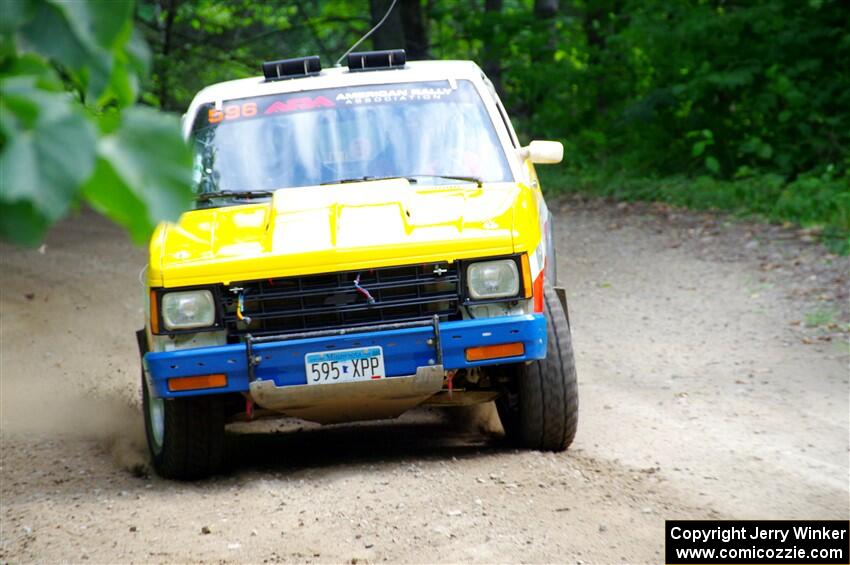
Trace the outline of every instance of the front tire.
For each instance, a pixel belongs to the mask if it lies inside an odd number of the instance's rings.
[[[547,323],[548,345],[546,358],[515,367],[511,376],[509,390],[497,402],[497,408],[507,437],[519,446],[531,449],[554,451],[562,451],[568,448],[576,435],[578,416],[578,391],[574,357],[571,341],[571,334],[566,315],[554,289],[547,286],[544,292],[544,307]]]
[[[159,476],[169,479],[188,480],[205,478],[222,471],[225,460],[225,412],[222,397],[217,395],[168,399],[154,398],[148,388],[148,382],[142,373],[143,407],[148,447],[154,469]]]

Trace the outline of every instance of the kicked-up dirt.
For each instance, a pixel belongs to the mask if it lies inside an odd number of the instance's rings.
[[[41,250],[0,249],[0,562],[467,562],[661,562],[665,518],[849,518],[848,485],[848,262],[792,231],[661,207],[616,205],[597,200],[552,202],[557,217],[558,273],[567,286],[580,385],[579,433],[570,451],[559,454],[517,451],[504,446],[492,406],[453,416],[419,409],[395,421],[323,427],[288,421],[241,425],[232,432],[232,472],[197,484],[168,482],[149,474],[139,406],[139,367],[133,332],[142,325],[140,271],[147,258],[119,230],[89,211],[58,225]]]

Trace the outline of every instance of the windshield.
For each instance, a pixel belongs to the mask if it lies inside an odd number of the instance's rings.
[[[388,177],[434,177],[426,182],[458,182],[438,177],[471,177],[485,182],[512,181],[505,155],[480,96],[469,81],[459,80],[453,85],[446,81],[348,87],[282,94],[228,101],[218,110],[211,104],[201,107],[195,120],[192,136],[195,150],[195,176],[197,192],[259,192],[291,187]]]

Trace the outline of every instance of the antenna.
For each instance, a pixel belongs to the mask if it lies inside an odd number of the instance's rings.
[[[340,66],[342,60],[365,40],[384,23],[396,5],[398,0],[393,0],[387,11],[378,23],[373,27],[353,45],[336,61],[335,66]]]

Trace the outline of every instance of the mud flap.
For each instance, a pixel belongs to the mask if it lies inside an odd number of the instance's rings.
[[[554,289],[558,298],[558,299],[561,304],[566,317],[567,325],[570,328],[570,319],[565,288],[556,286]]]
[[[147,339],[146,335],[146,331],[144,328],[135,332],[140,355],[143,359],[148,350]]]

